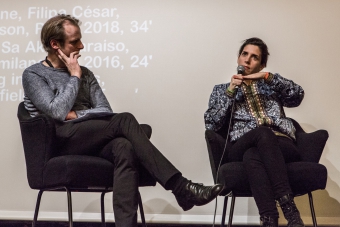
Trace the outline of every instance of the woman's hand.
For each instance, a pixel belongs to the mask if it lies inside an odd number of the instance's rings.
[[[259,72],[257,73],[251,74],[246,76],[242,76],[244,80],[255,80],[264,79],[267,73],[265,72]]]
[[[229,89],[230,91],[234,91],[236,88],[237,87],[241,86],[242,82],[243,82],[243,78],[242,74],[236,74],[238,75],[233,75],[231,78],[231,83],[230,81]]]

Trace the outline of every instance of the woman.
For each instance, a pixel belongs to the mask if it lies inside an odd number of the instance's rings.
[[[207,129],[218,131],[226,122],[226,116],[233,111],[228,146],[228,161],[244,161],[252,192],[260,214],[261,226],[278,226],[278,213],[275,200],[279,202],[289,227],[303,227],[304,225],[294,201],[288,179],[285,163],[299,161],[298,149],[295,143],[295,129],[291,120],[285,117],[283,107],[295,107],[300,104],[304,96],[304,91],[300,86],[278,74],[262,71],[266,66],[269,53],[266,45],[260,38],[251,38],[244,41],[239,50],[238,65],[244,67],[243,73],[232,76],[230,83],[217,85],[214,88],[209,101],[209,107],[204,116]]]

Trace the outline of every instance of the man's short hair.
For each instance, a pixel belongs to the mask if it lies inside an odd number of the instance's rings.
[[[50,52],[52,49],[50,43],[51,40],[57,40],[63,48],[65,41],[65,36],[63,24],[67,21],[74,25],[78,27],[82,24],[81,23],[78,19],[69,15],[62,14],[58,14],[58,15],[51,18],[47,21],[45,23],[42,28],[41,33],[41,40],[43,47],[44,48],[46,52]]]
[[[256,37],[252,37],[254,38],[251,38],[244,40],[242,45],[239,50],[239,56],[242,54],[243,50],[246,45],[253,45],[258,46],[261,52],[261,65],[266,66],[267,64],[268,57],[269,55],[268,48],[264,41]]]

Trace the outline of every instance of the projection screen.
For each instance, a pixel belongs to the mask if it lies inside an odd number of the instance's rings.
[[[204,135],[205,130],[203,116],[207,108],[209,97],[214,85],[229,82],[232,75],[236,73],[238,49],[245,38],[260,37],[268,44],[270,55],[266,71],[277,72],[301,85],[306,93],[303,103],[298,108],[286,109],[286,114],[300,122],[307,133],[320,129],[327,129],[330,135],[320,162],[328,168],[328,182],[326,190],[313,192],[319,224],[340,224],[340,153],[339,126],[339,81],[338,71],[340,47],[339,42],[340,31],[336,26],[340,21],[340,2],[335,0],[268,1],[232,0],[185,0],[161,1],[149,0],[139,1],[133,0],[101,1],[82,0],[66,1],[3,1],[0,10],[0,110],[1,129],[0,178],[0,220],[32,220],[37,191],[30,189],[27,182],[25,162],[19,126],[16,114],[18,104],[23,100],[22,73],[25,68],[44,59],[46,55],[40,42],[40,31],[45,21],[58,13],[70,14],[81,20],[82,40],[85,47],[81,52],[80,63],[92,70],[115,112],[132,112],[139,122],[150,124],[154,130],[150,141],[190,180],[212,185],[213,181]],[[177,223],[212,224],[215,202],[183,212],[172,193],[159,186],[140,189],[148,223]],[[74,193],[73,198],[74,221],[100,221],[99,195],[94,193]],[[66,195],[61,193],[45,193],[41,206],[40,220],[67,220],[67,204]],[[253,198],[239,198],[236,202],[234,224],[259,224],[258,212]],[[303,196],[296,199],[306,225],[311,221],[307,197]],[[108,222],[114,222],[111,198],[109,193],[106,197],[106,214]],[[223,198],[218,198],[217,221],[221,218]],[[282,217],[279,223],[286,223]]]

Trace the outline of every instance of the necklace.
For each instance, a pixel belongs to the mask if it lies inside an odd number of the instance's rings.
[[[54,68],[54,67],[50,61],[48,59],[46,55],[45,61],[50,67]]]

